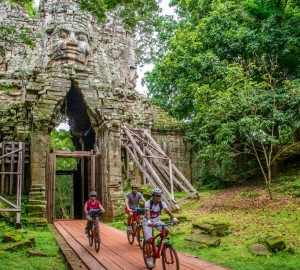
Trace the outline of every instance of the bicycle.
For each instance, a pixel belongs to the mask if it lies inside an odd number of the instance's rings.
[[[168,223],[163,224],[165,225],[159,225],[162,227],[162,231],[157,235],[156,236],[152,236],[151,241],[151,256],[153,260],[154,265],[157,258],[161,258],[159,257],[162,256],[162,265],[164,270],[170,269],[174,269],[179,270],[179,261],[177,253],[175,249],[171,243],[170,242],[169,237],[166,237],[166,234],[165,227],[169,226],[173,226],[176,225],[172,222]],[[150,267],[148,264],[147,251],[146,245],[146,241],[144,239],[143,244],[143,256],[146,267],[149,269],[153,268],[153,266]],[[157,246],[156,244],[157,240],[160,236],[160,241]],[[155,227],[160,227],[157,225],[155,225]]]
[[[129,244],[133,244],[135,236],[137,237],[137,239],[140,249],[143,249],[143,244],[142,244],[144,237],[144,235],[143,224],[142,224],[140,216],[145,214],[145,208],[135,208],[135,210],[133,210],[133,217],[131,220],[130,227],[131,225],[131,230],[128,230],[127,233],[127,237]]]
[[[95,251],[98,252],[100,248],[100,242],[101,242],[100,238],[99,223],[97,217],[99,217],[102,215],[102,211],[100,210],[91,209],[89,212],[90,216],[91,217],[93,221],[93,225],[91,230],[88,231],[88,233],[89,245],[92,246],[94,242]]]

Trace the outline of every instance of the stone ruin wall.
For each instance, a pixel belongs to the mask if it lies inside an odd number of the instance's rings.
[[[101,177],[104,183],[102,187],[106,195],[104,207],[108,208],[111,217],[123,211],[122,174],[120,128],[122,124],[145,128],[151,132],[153,136],[187,178],[191,179],[190,155],[187,145],[183,141],[182,124],[168,117],[164,117],[165,113],[159,109],[153,107],[145,97],[135,91],[137,72],[137,66],[134,43],[131,33],[124,29],[119,18],[111,14],[105,23],[99,25],[90,14],[78,11],[78,2],[42,1],[40,5],[39,12],[35,19],[29,18],[27,11],[17,5],[11,5],[6,2],[0,3],[0,23],[5,26],[10,26],[16,29],[25,26],[32,30],[36,35],[35,42],[36,46],[33,51],[21,42],[14,42],[13,46],[7,43],[4,44],[5,52],[0,58],[0,129],[2,136],[1,140],[23,141],[30,144],[30,180],[31,184],[29,199],[28,211],[34,215],[44,215],[46,207],[45,194],[45,167],[48,150],[49,135],[54,127],[66,96],[73,85],[82,96],[89,120],[95,133],[95,141],[94,150],[101,155]],[[86,126],[76,124],[77,119],[75,115],[67,115],[70,120],[72,135],[75,137],[85,131]],[[66,49],[75,39],[71,40],[72,35],[76,36],[79,49],[76,56]],[[64,41],[65,37],[64,32],[68,33],[68,42]]]

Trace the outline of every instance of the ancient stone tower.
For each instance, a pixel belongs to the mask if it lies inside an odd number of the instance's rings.
[[[25,26],[37,34],[34,50],[20,42],[4,44],[5,52],[0,59],[0,123],[1,141],[25,141],[30,150],[27,157],[28,163],[25,168],[24,189],[29,195],[28,214],[32,216],[45,216],[47,201],[47,181],[47,166],[49,151],[49,135],[55,125],[59,112],[69,118],[71,132],[76,151],[91,151],[98,156],[96,160],[96,179],[94,184],[107,211],[105,218],[109,219],[123,211],[122,161],[121,125],[148,130],[156,141],[173,160],[185,176],[191,180],[190,154],[182,138],[182,124],[167,116],[162,110],[152,106],[147,99],[135,90],[137,74],[136,69],[135,46],[131,33],[125,30],[118,18],[111,14],[104,24],[99,24],[90,14],[79,11],[77,0],[69,1],[41,0],[38,14],[34,20],[29,17],[27,11],[17,5],[12,5],[5,2],[0,4],[0,23],[5,26],[12,26],[17,30]],[[74,200],[79,202],[78,208],[85,199],[91,186],[88,172],[85,177]],[[0,180],[5,184],[5,178]],[[89,167],[88,162],[84,166]]]

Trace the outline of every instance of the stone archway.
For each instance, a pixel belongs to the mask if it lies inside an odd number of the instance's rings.
[[[46,194],[46,166],[47,162],[49,134],[54,127],[60,111],[69,117],[74,145],[78,151],[93,149],[97,157],[96,173],[101,180],[95,183],[101,195],[102,202],[106,210],[107,221],[123,211],[123,202],[121,148],[121,126],[126,125],[147,130],[153,134],[167,153],[190,179],[192,174],[190,166],[191,156],[187,144],[183,142],[183,124],[170,117],[160,109],[151,105],[149,101],[135,90],[136,70],[137,65],[134,40],[131,33],[125,30],[120,19],[112,13],[108,17],[105,23],[100,24],[88,13],[80,12],[77,0],[61,1],[42,0],[36,19],[29,18],[27,11],[17,5],[6,5],[6,1],[0,3],[1,16],[0,22],[18,29],[25,26],[40,36],[35,40],[36,48],[32,51],[23,42],[16,42],[13,48],[7,45],[4,56],[0,58],[0,83],[1,105],[0,140],[23,141],[30,144],[30,159],[26,167],[30,172],[25,177],[29,203],[27,208],[29,216],[45,216],[47,203]]]

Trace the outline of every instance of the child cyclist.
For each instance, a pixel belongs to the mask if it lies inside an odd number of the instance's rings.
[[[92,209],[99,209],[103,212],[105,212],[105,210],[102,206],[99,200],[96,200],[97,193],[95,191],[91,191],[89,195],[89,199],[90,198],[85,204],[84,209],[87,221],[87,224],[85,230],[85,234],[88,234],[89,230],[91,230],[92,229],[93,221],[91,217],[90,216],[89,211]],[[98,220],[98,217],[97,218]]]
[[[156,229],[160,231],[163,230],[161,226],[158,225],[165,225],[164,224],[159,218],[159,217],[161,210],[165,210],[168,215],[172,218],[175,225],[177,225],[178,221],[170,211],[164,201],[161,201],[161,196],[163,192],[163,191],[158,188],[154,188],[151,193],[152,195],[152,200],[147,201],[145,205],[146,211],[145,216],[143,222],[144,233],[146,249],[147,254],[148,262],[147,261],[149,267],[154,268],[155,266],[153,260],[151,256],[151,245],[152,231],[154,226],[157,225]],[[165,227],[166,232],[166,236],[167,236],[169,232],[167,227]]]
[[[145,205],[145,201],[146,202],[142,194],[139,192],[138,191],[139,186],[136,184],[132,184],[131,187],[132,188],[132,192],[128,192],[125,197],[125,210],[128,215],[127,220],[127,231],[129,231],[131,230],[131,226],[130,226],[132,218],[133,218],[133,210],[138,206],[140,198],[141,200]]]

